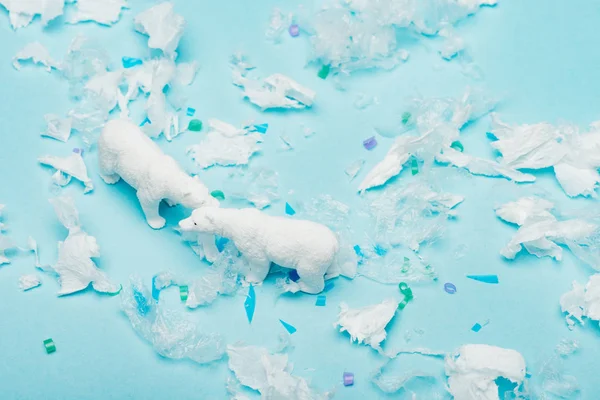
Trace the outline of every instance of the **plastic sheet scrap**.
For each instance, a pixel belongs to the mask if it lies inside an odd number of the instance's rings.
[[[344,171],[350,180],[353,180],[360,172],[364,165],[365,161],[364,159],[360,159],[351,163]]]
[[[467,275],[466,277],[470,279],[485,283],[492,284],[498,284],[499,280],[497,275]]]
[[[222,358],[224,354],[224,341],[219,334],[201,332],[198,326],[176,311],[167,309],[155,302],[152,298],[149,290],[143,285],[139,279],[134,277],[129,285],[122,290],[121,297],[122,309],[131,323],[134,330],[141,338],[150,343],[156,352],[162,356],[173,359],[189,359],[200,364],[206,364]]]
[[[523,356],[515,350],[480,344],[468,344],[460,347],[452,354],[446,357],[445,364],[446,375],[448,376],[448,390],[456,400],[500,400],[498,395],[499,389],[495,379],[502,377],[517,385],[513,391],[515,396],[519,395],[520,388],[525,378],[526,366]]]
[[[206,168],[216,165],[226,166],[237,165],[247,165],[252,155],[260,150],[259,144],[263,141],[262,135],[258,133],[252,133],[243,128],[238,129],[227,123],[214,119],[208,119],[208,132],[200,144],[188,147],[187,152],[199,167]]]
[[[292,375],[293,367],[289,362],[287,354],[271,354],[267,349],[255,346],[227,345],[228,365],[241,385],[248,387],[259,392],[262,398],[298,400],[312,399],[317,400],[325,400],[332,397],[332,393],[320,393],[311,388],[305,379]]]
[[[265,36],[268,40],[278,43],[281,41],[281,36],[290,25],[292,18],[291,13],[286,15],[278,8],[274,8],[269,19],[269,24],[266,31]]]
[[[381,349],[380,344],[386,337],[386,333],[385,328],[395,315],[397,308],[398,310],[399,301],[395,299],[388,299],[378,304],[364,307],[359,309],[350,309],[346,303],[340,303],[340,312],[338,316],[338,320],[334,325],[335,328],[340,327],[340,332],[348,332],[351,338],[351,342],[364,343],[376,349]]]
[[[574,281],[572,284],[572,290],[562,295],[560,299],[560,304],[562,312],[567,314],[566,319],[569,329],[573,329],[576,322],[584,325],[584,317],[594,321],[600,321],[600,274],[594,274],[589,279],[585,286]]]
[[[418,352],[410,352],[410,350],[393,355],[372,374],[371,381],[383,392],[389,394],[397,394],[399,398],[404,398],[436,400],[443,400],[448,398],[447,393],[444,387],[445,380],[440,370],[440,362],[437,358],[444,357],[439,355],[422,354]]]
[[[44,156],[37,159],[41,164],[50,166],[56,170],[52,177],[52,181],[59,186],[66,186],[70,181],[72,177],[80,181],[84,184],[84,193],[88,193],[92,191],[94,187],[92,182],[88,175],[86,166],[80,154],[73,153],[66,157]]]
[[[437,280],[438,276],[436,271],[429,264],[429,263],[416,253],[407,253],[404,249],[392,248],[384,257],[378,256],[371,251],[365,252],[363,260],[358,269],[358,274],[380,283],[387,284],[397,284],[403,281],[408,282],[431,282]]]
[[[128,8],[127,1],[125,0],[77,0],[75,4],[75,12],[70,15],[72,16],[66,21],[73,24],[81,22],[93,21],[99,24],[109,26],[117,22],[120,18],[122,9]]]
[[[46,132],[41,133],[41,136],[49,137],[58,140],[62,142],[66,142],[69,140],[71,132],[72,122],[71,118],[60,118],[59,116],[52,114],[46,114],[44,118],[45,118],[47,124],[47,128]]]
[[[559,219],[550,211],[555,207],[552,202],[536,197],[523,197],[514,202],[507,203],[496,209],[496,215],[507,222],[518,225],[519,229],[504,249],[499,253],[508,259],[512,259],[524,248],[530,253],[540,257],[548,256],[560,261],[562,257],[563,248],[558,245],[566,245],[574,255],[595,269],[600,271],[600,224],[594,221],[593,215],[586,218]]]
[[[135,28],[138,32],[149,36],[148,47],[152,49],[161,49],[165,55],[173,58],[176,57],[176,50],[183,33],[185,25],[185,19],[174,12],[173,4],[169,2],[163,2],[152,7],[136,16],[134,20]]]
[[[33,42],[28,44],[13,57],[13,66],[16,70],[20,70],[23,61],[31,60],[32,63],[42,65],[45,67],[47,72],[51,72],[52,69],[59,70],[61,69],[61,63],[54,60],[47,49],[39,42]]]
[[[0,0],[0,3],[8,12],[11,25],[14,30],[28,26],[33,20],[34,16],[40,15],[42,23],[45,27],[50,21],[63,14],[64,4],[65,0],[34,0],[30,1],[14,0]]]
[[[490,144],[502,154],[501,161],[504,165],[517,169],[539,169],[552,167],[559,183],[568,196],[597,196],[595,191],[600,185],[600,123],[595,121],[587,132],[582,132],[577,126],[554,126],[548,123],[527,124],[515,126],[511,126],[501,121],[497,116],[493,114],[493,127],[491,135],[498,139]]]
[[[57,274],[60,285],[59,296],[71,294],[85,289],[91,284],[93,289],[98,292],[113,294],[120,292],[120,285],[113,284],[108,278],[105,273],[98,269],[92,259],[100,256],[99,247],[95,238],[83,231],[80,224],[78,212],[71,197],[58,197],[49,200],[52,205],[59,220],[68,231],[68,235],[63,242],[59,242],[57,263],[47,268]]]
[[[461,131],[467,123],[478,119],[494,108],[495,102],[476,90],[468,89],[460,99],[449,98],[413,99],[411,107],[412,111],[411,118],[416,122],[409,128],[415,132],[407,133],[398,137],[382,161],[373,167],[358,187],[359,193],[371,188],[384,185],[387,181],[401,172],[404,166],[411,158],[422,161],[429,167],[436,161],[440,163],[449,163],[469,169],[472,173],[495,176],[499,176],[503,173],[521,181],[530,181],[529,177],[519,172],[491,161],[475,158],[456,151],[451,148],[452,143],[459,139]],[[406,130],[406,125],[400,123],[396,129],[398,135]]]
[[[15,248],[15,246],[12,241],[4,232],[5,228],[4,224],[0,222],[0,265],[11,263],[6,254],[6,251]],[[2,216],[2,212],[6,205],[0,204],[0,219]]]
[[[543,399],[580,399],[581,389],[576,377],[564,374],[564,360],[576,351],[578,347],[578,343],[570,340],[563,339],[556,347],[554,353],[542,362],[539,368],[532,375],[530,379],[530,398]]]
[[[22,275],[19,279],[19,288],[23,291],[27,291],[37,287],[41,285],[41,281],[38,275],[34,274],[25,274],[27,275]]]

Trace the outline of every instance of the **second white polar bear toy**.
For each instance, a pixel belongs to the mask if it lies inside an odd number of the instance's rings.
[[[137,190],[137,195],[148,223],[153,229],[159,229],[163,227],[166,220],[159,215],[159,204],[164,198],[170,206],[177,204],[193,209],[204,206],[211,206],[218,207],[218,201],[210,195],[209,191],[197,177],[192,177],[185,173],[173,158],[163,153],[159,146],[143,133],[141,129],[130,121],[125,119],[118,119],[110,121],[106,124],[98,141],[99,163],[101,177],[107,184],[113,184],[122,179]]]
[[[184,231],[191,231],[214,234],[230,239],[251,265],[245,279],[253,283],[262,282],[269,273],[271,262],[283,267],[296,269],[300,279],[297,283],[302,291],[313,294],[321,292],[324,288],[324,276],[333,265],[337,266],[337,256],[339,245],[336,235],[326,226],[310,221],[271,216],[253,208],[239,209],[229,209],[206,207],[192,211],[192,216],[180,222],[180,228]]]

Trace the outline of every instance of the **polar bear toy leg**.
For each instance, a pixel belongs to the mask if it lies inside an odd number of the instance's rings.
[[[297,283],[302,291],[306,293],[313,294],[317,294],[323,291],[325,285],[323,273],[323,268],[316,268],[311,265],[307,265],[304,263],[300,263],[297,268],[297,273],[300,278]]]
[[[159,206],[161,199],[155,199],[143,191],[138,191],[137,195],[141,206],[146,218],[148,224],[154,229],[161,229],[165,224],[165,219],[159,215]]]

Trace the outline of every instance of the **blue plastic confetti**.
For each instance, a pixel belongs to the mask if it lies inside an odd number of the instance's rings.
[[[374,248],[375,253],[380,256],[385,256],[385,255],[388,251],[384,248],[379,245],[376,245]]]
[[[334,286],[334,282],[330,281],[329,281],[327,282],[326,283],[324,289],[325,292],[327,292],[333,288]]]
[[[255,130],[260,133],[262,134],[266,133],[268,128],[268,124],[267,123],[263,123],[265,124],[254,125]]]
[[[317,296],[317,297],[315,305],[318,306],[326,306],[326,296],[322,295]]]
[[[156,288],[155,284],[156,276],[153,276],[152,279],[151,292],[152,290],[152,296],[157,302],[159,299],[160,290]]]
[[[293,282],[297,282],[300,278],[296,270],[294,269],[293,269],[289,271],[288,275],[289,279],[293,281]]]
[[[284,328],[291,334],[295,333],[298,330],[293,326],[280,319],[280,321]]]
[[[359,245],[355,245],[353,248],[357,256],[362,257],[364,257],[364,254],[363,254],[361,249]]]
[[[125,57],[122,57],[122,63],[124,68],[131,68],[137,65],[139,65],[143,64],[143,61],[142,60],[137,58],[127,57],[123,56]]]
[[[256,297],[254,287],[250,284],[247,297],[245,301],[244,305],[249,323],[253,322],[252,321],[255,309],[256,301]]]
[[[151,122],[147,116],[141,123],[140,126],[144,126],[145,124],[150,123],[151,125]]]
[[[292,216],[296,214],[296,211],[292,208],[290,204],[286,202],[285,207],[285,213]]]
[[[479,332],[482,328],[482,327],[479,323],[475,323],[471,329],[471,330],[475,332]]]
[[[194,108],[188,107],[186,113],[187,116],[194,116],[194,115],[196,111]]]
[[[140,292],[137,288],[133,288],[133,292],[134,298],[137,304],[138,313],[143,316],[145,316],[150,310],[150,306],[148,303],[148,301],[142,292]]]
[[[444,284],[444,289],[447,293],[452,294],[456,293],[457,289],[455,285],[449,282],[448,282]]]
[[[497,284],[499,283],[498,276],[496,275],[467,275],[467,278],[486,283],[491,284]]]
[[[224,248],[229,241],[229,239],[227,238],[221,237],[216,240],[215,244],[219,252],[222,252]]]

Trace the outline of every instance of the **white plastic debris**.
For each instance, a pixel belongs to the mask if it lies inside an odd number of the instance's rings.
[[[292,14],[285,15],[279,8],[274,8],[271,14],[269,21],[269,25],[265,34],[266,38],[274,42],[275,43],[279,43],[281,40],[281,35],[287,30],[290,25],[292,21]]]
[[[50,21],[63,14],[64,0],[32,0],[28,1],[18,0],[0,0],[0,4],[8,11],[11,25],[14,30],[19,28],[28,26],[32,21],[35,15],[40,15],[43,26],[47,25]]]
[[[68,22],[73,24],[88,21],[93,21],[99,24],[109,26],[115,23],[119,20],[122,9],[128,8],[127,1],[125,0],[77,0],[75,4],[75,11],[68,20]]]
[[[600,274],[594,274],[589,279],[585,286],[574,281],[572,285],[572,290],[562,295],[560,299],[560,304],[562,312],[567,314],[566,319],[569,329],[573,329],[576,321],[584,325],[584,317],[594,321],[600,321]]]
[[[498,386],[495,381],[498,377],[502,377],[517,385],[513,392],[517,395],[520,385],[524,382],[526,371],[526,365],[523,357],[518,351],[482,344],[468,344],[460,347],[451,355],[446,358],[445,368],[448,379],[448,391],[453,395],[455,400],[500,400],[498,393]]]
[[[15,246],[13,243],[5,233],[3,233],[5,226],[4,224],[0,222],[0,265],[11,263],[10,262],[5,253],[7,249],[8,250],[15,248]],[[0,204],[0,217],[2,217],[2,212],[6,205]]]
[[[195,61],[187,63],[181,63],[177,64],[177,68],[176,79],[177,83],[186,86],[192,84],[194,80],[199,67],[198,63]]]
[[[146,341],[150,343],[155,351],[162,356],[176,360],[189,359],[200,364],[206,364],[221,359],[224,354],[224,343],[222,338],[219,334],[201,332],[196,324],[178,312],[164,308],[153,300],[148,289],[142,284],[140,278],[132,278],[131,284],[124,288],[121,294],[122,309],[130,321],[135,332]]]
[[[60,118],[59,116],[52,114],[46,114],[44,117],[47,124],[47,128],[46,132],[41,133],[41,136],[49,137],[58,140],[62,142],[68,142],[71,132],[72,122],[71,118]]]
[[[459,53],[464,50],[465,46],[464,40],[459,36],[455,33],[453,29],[447,27],[442,29],[438,33],[440,37],[444,38],[444,42],[442,47],[440,51],[440,54],[444,59],[449,60],[455,57]]]
[[[348,176],[350,180],[353,180],[358,174],[364,165],[365,161],[364,159],[359,159],[350,164],[345,170],[346,175]]]
[[[272,216],[252,208],[236,209],[205,207],[194,210],[191,217],[180,221],[180,230],[220,235],[233,241],[236,247],[249,263],[249,269],[245,274],[246,280],[253,283],[260,283],[267,277],[272,262],[284,268],[296,269],[300,278],[297,283],[302,291],[313,294],[322,292],[324,285],[324,277],[328,270],[338,262],[337,254],[339,245],[336,235],[326,226],[310,221]]]
[[[38,275],[34,274],[28,274],[26,275],[22,275],[19,279],[19,288],[23,291],[27,291],[37,287],[41,285],[41,281]]]
[[[385,284],[397,284],[401,282],[434,282],[438,277],[436,271],[418,254],[395,248],[390,249],[384,256],[379,256],[373,251],[360,248],[365,253],[360,266],[359,274],[374,281]]]
[[[563,249],[558,244],[567,245],[576,256],[587,262],[585,254],[589,252],[595,252],[593,238],[600,233],[600,226],[590,220],[577,218],[563,220],[559,220],[549,211],[555,206],[551,202],[535,197],[527,197],[508,203],[495,210],[498,217],[508,222],[519,225],[519,229],[504,249],[500,252],[505,258],[512,259],[525,247],[528,252],[538,257],[549,256],[559,261],[562,260]],[[600,270],[600,264],[590,266],[595,269]]]
[[[43,65],[46,69],[50,73],[53,68],[57,70],[61,70],[61,63],[54,60],[46,48],[40,42],[33,42],[28,44],[13,57],[13,67],[19,71],[21,67],[22,61],[31,60],[31,63]]]
[[[292,375],[293,367],[289,362],[287,354],[271,354],[267,349],[255,346],[227,345],[228,364],[229,368],[242,385],[261,392],[261,398],[267,399],[310,400],[323,400],[331,398],[332,393],[319,393],[310,387],[307,381],[303,378]]]
[[[94,95],[97,101],[102,103],[103,108],[110,112],[117,106],[117,99],[120,92],[119,86],[122,80],[122,71],[114,71],[108,72],[99,73],[90,78],[88,82],[85,85],[84,90],[88,91]]]
[[[185,25],[185,19],[174,12],[173,4],[169,2],[164,2],[150,8],[136,16],[134,20],[135,28],[138,32],[149,36],[148,47],[152,49],[161,49],[165,55],[173,58],[176,57],[176,50],[183,33]]]
[[[94,187],[92,182],[88,175],[86,167],[82,157],[79,153],[73,153],[67,157],[45,156],[38,158],[38,160],[41,164],[50,166],[56,170],[56,171],[52,177],[54,183],[60,186],[64,186],[68,184],[72,177],[80,181],[84,184],[84,194],[92,191]]]
[[[108,121],[98,141],[98,155],[101,178],[108,184],[113,184],[122,179],[137,190],[137,195],[148,223],[153,229],[161,229],[165,223],[165,219],[159,215],[159,205],[162,200],[166,200],[172,205],[181,204],[189,208],[195,208],[205,206],[218,206],[218,201],[210,195],[209,191],[198,178],[189,176],[178,164],[173,158],[163,153],[159,146],[143,133],[137,125],[128,120],[122,119]]]
[[[60,285],[59,296],[71,294],[86,289],[90,284],[95,291],[103,293],[116,293],[120,292],[120,286],[112,283],[103,271],[97,268],[92,258],[100,256],[99,247],[95,238],[83,231],[80,225],[78,212],[71,197],[58,197],[49,200],[52,205],[59,220],[64,227],[68,229],[68,235],[64,241],[58,243],[58,261],[48,268],[57,274]]]
[[[355,341],[369,345],[375,349],[381,349],[381,343],[386,337],[386,333],[385,328],[395,315],[399,302],[397,299],[386,299],[382,303],[365,307],[358,309],[350,309],[346,303],[340,303],[341,310],[338,316],[338,320],[333,327],[340,327],[340,332],[348,332],[352,342]]]
[[[292,108],[299,109],[309,107],[313,104],[316,94],[313,90],[302,86],[287,76],[280,74],[274,74],[261,81],[245,77],[239,69],[234,68],[233,73],[233,84],[240,87],[244,90],[243,96],[262,110],[281,108]]]
[[[187,152],[199,167],[206,168],[216,165],[226,166],[237,165],[247,165],[252,155],[256,153],[260,150],[259,144],[263,141],[262,135],[255,132],[250,132],[245,129],[238,129],[231,125],[215,119],[209,119],[207,124],[208,126],[208,132],[201,142],[197,145],[192,145],[187,148]]]

